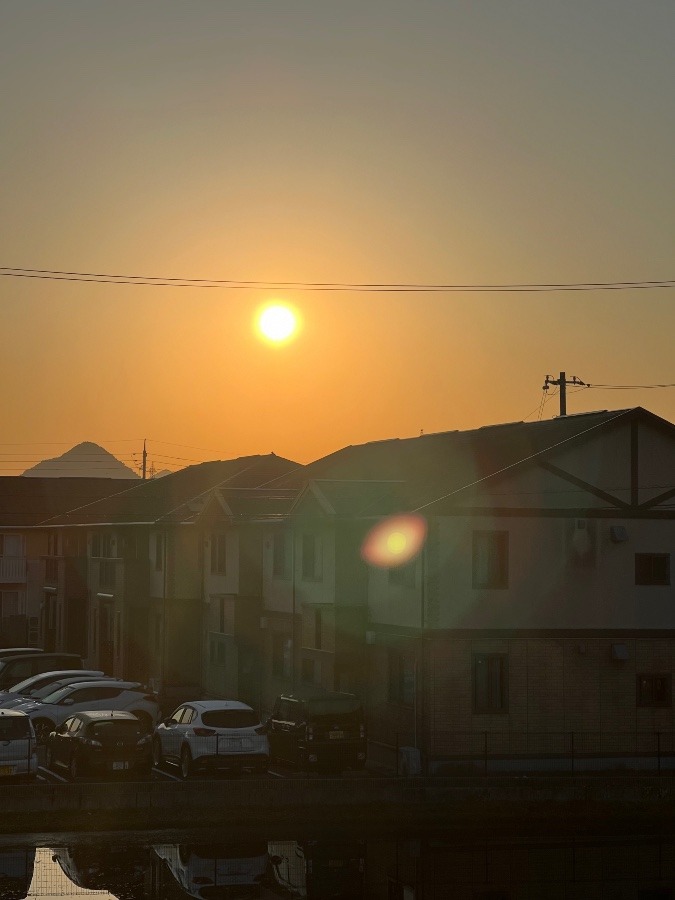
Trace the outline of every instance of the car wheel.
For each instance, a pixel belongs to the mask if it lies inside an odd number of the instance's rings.
[[[159,737],[155,736],[153,740],[152,747],[153,765],[158,768],[161,768],[165,762],[162,751],[161,744]]]
[[[33,722],[37,743],[40,744],[45,744],[49,735],[54,728],[54,724],[48,719],[37,719]]]
[[[193,762],[191,753],[189,747],[185,746],[181,749],[180,762],[180,774],[183,779],[188,779],[192,773],[193,767]]]
[[[72,755],[69,766],[69,772],[70,776],[73,781],[77,780],[81,773],[81,766],[78,760],[76,755]]]

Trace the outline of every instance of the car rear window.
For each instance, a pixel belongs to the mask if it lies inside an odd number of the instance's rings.
[[[8,716],[6,717],[0,717],[0,741],[23,739],[29,738],[30,734],[29,721],[27,717],[21,716]]]
[[[204,711],[201,717],[204,725],[215,728],[237,728],[252,727],[259,724],[259,718],[253,710],[228,709]]]
[[[123,737],[141,737],[141,730],[140,723],[129,720],[110,720],[108,721],[100,721],[89,726],[89,733],[92,738],[98,739],[109,740],[116,736]]]
[[[339,716],[362,717],[362,707],[359,699],[343,698],[319,698],[307,701],[308,712],[311,717],[330,716]]]

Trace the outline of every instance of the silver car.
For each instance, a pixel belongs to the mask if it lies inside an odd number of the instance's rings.
[[[0,779],[10,778],[29,781],[34,779],[38,769],[37,752],[37,741],[31,720],[25,713],[13,710],[0,709]]]
[[[60,670],[34,675],[14,685],[6,691],[0,691],[0,708],[7,708],[15,706],[27,699],[39,699],[58,687],[77,681],[82,681],[91,679],[101,679],[107,677],[103,671],[97,670]],[[40,694],[46,688],[50,689]]]
[[[127,710],[135,714],[147,732],[151,732],[159,717],[159,705],[156,697],[139,683],[109,679],[77,682],[58,688],[39,701],[28,699],[17,708],[27,713],[33,722],[38,741],[43,744],[50,733],[71,715],[78,712],[101,709]]]
[[[195,769],[222,770],[238,773],[245,769],[265,773],[269,766],[269,745],[265,727],[251,707],[241,702],[232,700],[198,700],[184,703],[155,728],[153,743],[153,763],[159,767],[167,760],[179,763],[181,776],[186,780]]]

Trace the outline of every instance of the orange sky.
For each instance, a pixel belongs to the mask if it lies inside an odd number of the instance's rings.
[[[11,86],[0,101],[6,139],[0,148],[3,175],[2,266],[191,277],[285,281],[501,283],[672,279],[675,226],[672,155],[675,133],[672,47],[673,5],[655,3],[639,10],[628,0],[549,4],[515,0],[508,4],[344,2],[337,6],[279,0],[272,7],[233,3],[119,0],[108,5],[69,0],[51,6],[25,0],[6,9],[0,43],[2,82]],[[159,469],[189,460],[273,451],[303,463],[350,443],[536,417],[544,376],[564,370],[594,384],[675,383],[672,360],[673,290],[564,294],[386,294],[208,290],[49,282],[0,278],[3,325],[3,433],[0,472],[10,474],[83,440],[96,441],[124,459],[147,437]],[[569,395],[569,411],[642,405],[675,421],[675,390],[618,392],[595,389]],[[256,309],[269,299],[289,300],[301,310],[304,326],[296,340],[278,349],[261,342],[252,325]],[[552,398],[543,414],[558,411]]]

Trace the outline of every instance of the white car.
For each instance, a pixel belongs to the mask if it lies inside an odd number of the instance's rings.
[[[77,681],[89,680],[90,678],[99,679],[106,677],[104,672],[99,670],[63,670],[48,672],[32,676],[14,685],[6,691],[0,691],[0,708],[10,708],[28,699],[38,699],[60,686]],[[40,693],[45,688],[51,688],[41,695]]]
[[[239,701],[227,700],[197,700],[184,703],[176,709],[172,715],[156,726],[153,741],[153,763],[160,767],[166,760],[178,762],[181,775],[185,780],[196,768],[217,769],[238,773],[245,769],[266,773],[269,766],[269,745],[265,727],[251,707]]]
[[[11,778],[32,781],[37,773],[38,764],[37,757],[37,743],[32,723],[25,713],[13,710],[0,710],[0,779]]]
[[[39,742],[43,744],[48,735],[68,717],[77,712],[101,709],[128,710],[136,715],[146,728],[150,731],[159,718],[159,706],[156,695],[152,694],[139,682],[121,681],[109,679],[100,679],[73,683],[56,689],[39,701],[28,700],[14,708],[26,712],[31,719]]]
[[[229,897],[259,897],[262,883],[269,866],[269,860],[266,841],[250,841],[246,843],[181,845],[155,845],[154,850],[158,857],[163,860],[186,895],[196,898]]]

